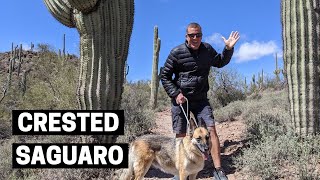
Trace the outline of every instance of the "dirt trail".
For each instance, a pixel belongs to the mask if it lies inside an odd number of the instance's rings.
[[[222,154],[221,154],[223,166],[228,176],[229,180],[236,180],[246,179],[239,174],[233,164],[233,157],[239,156],[240,149],[244,146],[245,140],[244,136],[245,132],[245,125],[240,117],[236,119],[237,120],[221,123],[217,123],[216,127],[220,141],[221,145],[221,150]],[[153,131],[154,133],[172,137],[174,137],[174,132],[173,134],[172,129],[171,112],[169,108],[163,111],[156,113],[156,123],[157,127]],[[169,174],[164,173],[157,169],[151,168],[148,172],[145,177],[146,180],[171,180],[173,176]],[[213,180],[212,173],[212,159],[205,162],[205,166],[203,170],[199,172],[197,179],[202,180]]]

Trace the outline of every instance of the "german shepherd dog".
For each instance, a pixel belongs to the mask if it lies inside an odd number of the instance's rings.
[[[208,153],[210,148],[210,136],[208,131],[205,127],[191,128],[191,134],[179,139],[172,138],[158,135],[145,135],[138,138],[130,144],[129,153],[129,162],[128,167],[121,176],[120,180],[141,180],[145,176],[151,165],[162,170],[164,172],[179,176],[180,180],[185,180],[189,175],[189,180],[195,180],[198,172],[202,170],[204,166],[204,160],[208,157]]]

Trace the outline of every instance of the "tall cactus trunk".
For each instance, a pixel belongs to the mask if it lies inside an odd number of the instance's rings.
[[[157,98],[159,83],[158,67],[159,61],[159,54],[161,43],[160,39],[158,37],[158,28],[156,25],[154,28],[154,42],[153,59],[152,76],[151,85],[151,89],[150,104],[152,109],[155,109],[157,105]]]
[[[124,74],[125,62],[127,58],[129,43],[133,20],[133,6],[129,3],[124,3],[124,0],[120,1],[114,0],[112,4],[107,1],[102,1],[100,5],[96,11],[87,15],[81,15],[83,18],[78,18],[76,23],[82,26],[78,28],[80,33],[80,43],[81,48],[80,52],[81,62],[79,84],[78,92],[80,108],[93,110],[100,109],[106,109],[111,110],[120,108],[121,96],[123,89]]]
[[[114,110],[120,108],[121,96],[123,91],[124,73],[124,67],[128,54],[129,42],[131,35],[133,26],[134,6],[134,0],[93,0],[89,1],[85,0],[44,0],[48,8],[55,18],[68,27],[76,27],[80,35],[80,71],[78,89],[77,93],[80,109],[87,110]],[[102,142],[114,142],[116,136],[109,136]]]
[[[282,33],[283,37],[284,53],[284,63],[286,71],[286,75],[288,84],[288,93],[291,110],[291,124],[299,135],[306,136],[304,135],[314,134],[320,131],[320,117],[319,113],[320,83],[319,71],[320,55],[320,23],[319,15],[314,11],[318,7],[319,9],[320,0],[282,0],[281,8],[282,18],[282,25],[283,29]]]

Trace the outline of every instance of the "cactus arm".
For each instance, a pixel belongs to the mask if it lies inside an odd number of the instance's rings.
[[[75,25],[73,21],[73,10],[67,0],[44,0],[46,6],[50,12],[58,21],[66,26],[73,28]]]
[[[83,12],[84,13],[88,13],[94,10],[94,9],[97,4],[98,0],[69,0],[69,2],[71,6],[79,11]]]

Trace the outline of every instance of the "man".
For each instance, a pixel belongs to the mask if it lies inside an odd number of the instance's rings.
[[[201,26],[197,23],[190,23],[187,28],[185,38],[186,36],[186,42],[172,49],[161,71],[161,81],[166,92],[172,99],[172,109],[173,129],[176,134],[176,138],[180,138],[186,136],[187,125],[187,121],[179,104],[183,104],[184,110],[186,110],[186,98],[188,101],[189,109],[194,115],[198,122],[200,121],[204,121],[210,133],[212,146],[211,153],[215,168],[214,173],[215,177],[221,179],[228,179],[221,167],[220,144],[215,127],[215,123],[211,107],[207,97],[207,93],[209,89],[208,78],[211,66],[220,68],[228,64],[233,54],[234,46],[240,37],[238,32],[232,32],[227,40],[223,36],[222,38],[226,46],[221,54],[219,54],[215,51],[210,44],[201,41],[202,39],[202,31]]]

